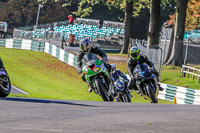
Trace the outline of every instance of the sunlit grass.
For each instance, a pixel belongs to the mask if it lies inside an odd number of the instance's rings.
[[[82,81],[80,75],[78,75],[76,69],[63,63],[57,59],[43,52],[29,51],[12,49],[0,48],[0,55],[10,76],[11,82],[13,85],[29,93],[29,95],[15,94],[11,94],[8,96],[15,97],[20,97],[39,98],[54,99],[77,100],[100,101],[102,101],[101,97],[93,93],[87,93],[88,88],[87,84]],[[149,101],[145,100],[136,93],[134,91],[132,99],[132,102],[141,103],[149,103]],[[127,73],[127,63],[115,63],[118,69],[122,70],[125,73]],[[159,100],[159,103],[173,103],[171,102],[165,101]]]

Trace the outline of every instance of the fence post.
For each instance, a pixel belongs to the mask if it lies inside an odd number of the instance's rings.
[[[182,64],[181,72],[181,76],[184,77],[184,71],[183,73],[184,69],[184,66]]]
[[[189,37],[188,35],[187,42],[186,50],[185,54],[184,65],[188,64],[187,63],[187,57],[189,44]]]
[[[165,35],[164,47],[164,51],[163,55],[162,64],[165,60],[164,61],[165,58],[165,53],[166,49],[167,37]]]
[[[189,73],[190,71],[190,69],[188,67],[188,71]],[[189,74],[188,72],[187,79],[188,77],[189,79]]]
[[[193,81],[194,79],[195,70],[193,70],[194,75],[193,73],[192,76]]]

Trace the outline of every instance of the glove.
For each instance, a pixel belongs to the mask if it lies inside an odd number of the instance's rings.
[[[153,72],[156,72],[156,70],[154,66],[152,66],[151,69]]]
[[[102,58],[103,62],[108,62],[108,59],[105,57]]]
[[[158,77],[159,77],[159,74],[153,65],[151,68],[151,69],[154,74]]]

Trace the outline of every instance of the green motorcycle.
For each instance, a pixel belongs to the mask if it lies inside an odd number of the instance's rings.
[[[86,81],[90,84],[95,93],[101,96],[104,102],[105,101],[113,101],[112,92],[112,85],[110,80],[110,76],[108,70],[105,66],[104,62],[102,60],[98,59],[96,54],[89,53],[85,55],[84,56],[82,60],[83,64],[82,70],[82,74],[86,75],[85,76]]]

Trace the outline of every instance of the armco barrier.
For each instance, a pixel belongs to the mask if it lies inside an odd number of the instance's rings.
[[[13,48],[29,50],[42,51],[51,55],[57,58],[61,61],[66,63],[74,67],[78,66],[77,65],[77,59],[76,55],[70,53],[66,51],[65,51],[57,46],[50,44],[47,42],[39,42],[30,40],[26,40],[22,39],[20,42],[20,40],[10,39],[0,39],[0,46],[2,46],[8,48]],[[174,99],[175,96],[177,104],[200,104],[200,90],[197,90],[180,87],[160,83],[160,86],[165,90],[159,92],[158,98],[164,100],[173,101]]]
[[[70,53],[66,51],[65,51],[57,46],[51,44],[47,42],[45,42],[45,45],[44,52],[49,54],[57,58],[61,61],[67,63],[67,64],[72,66],[75,67],[77,66],[77,61],[76,57],[77,59],[76,55]]]
[[[160,83],[160,86],[164,89],[163,91],[159,91],[159,93],[158,98],[163,100],[174,101],[174,97],[176,97],[176,100],[177,104],[200,104],[200,90],[196,90],[187,88],[181,87]]]
[[[77,65],[77,59],[76,55],[70,53],[62,49],[55,45],[53,45],[47,42],[42,42],[30,40],[22,39],[23,40],[13,39],[0,39],[0,46],[8,48],[12,48],[28,50],[41,51],[42,51],[51,55],[57,58],[63,62],[64,62],[74,67],[78,66]]]
[[[13,48],[20,49],[29,50],[40,51],[44,51],[45,42],[34,42],[36,41],[21,39],[23,40],[11,39],[0,39],[0,46],[8,48]]]

